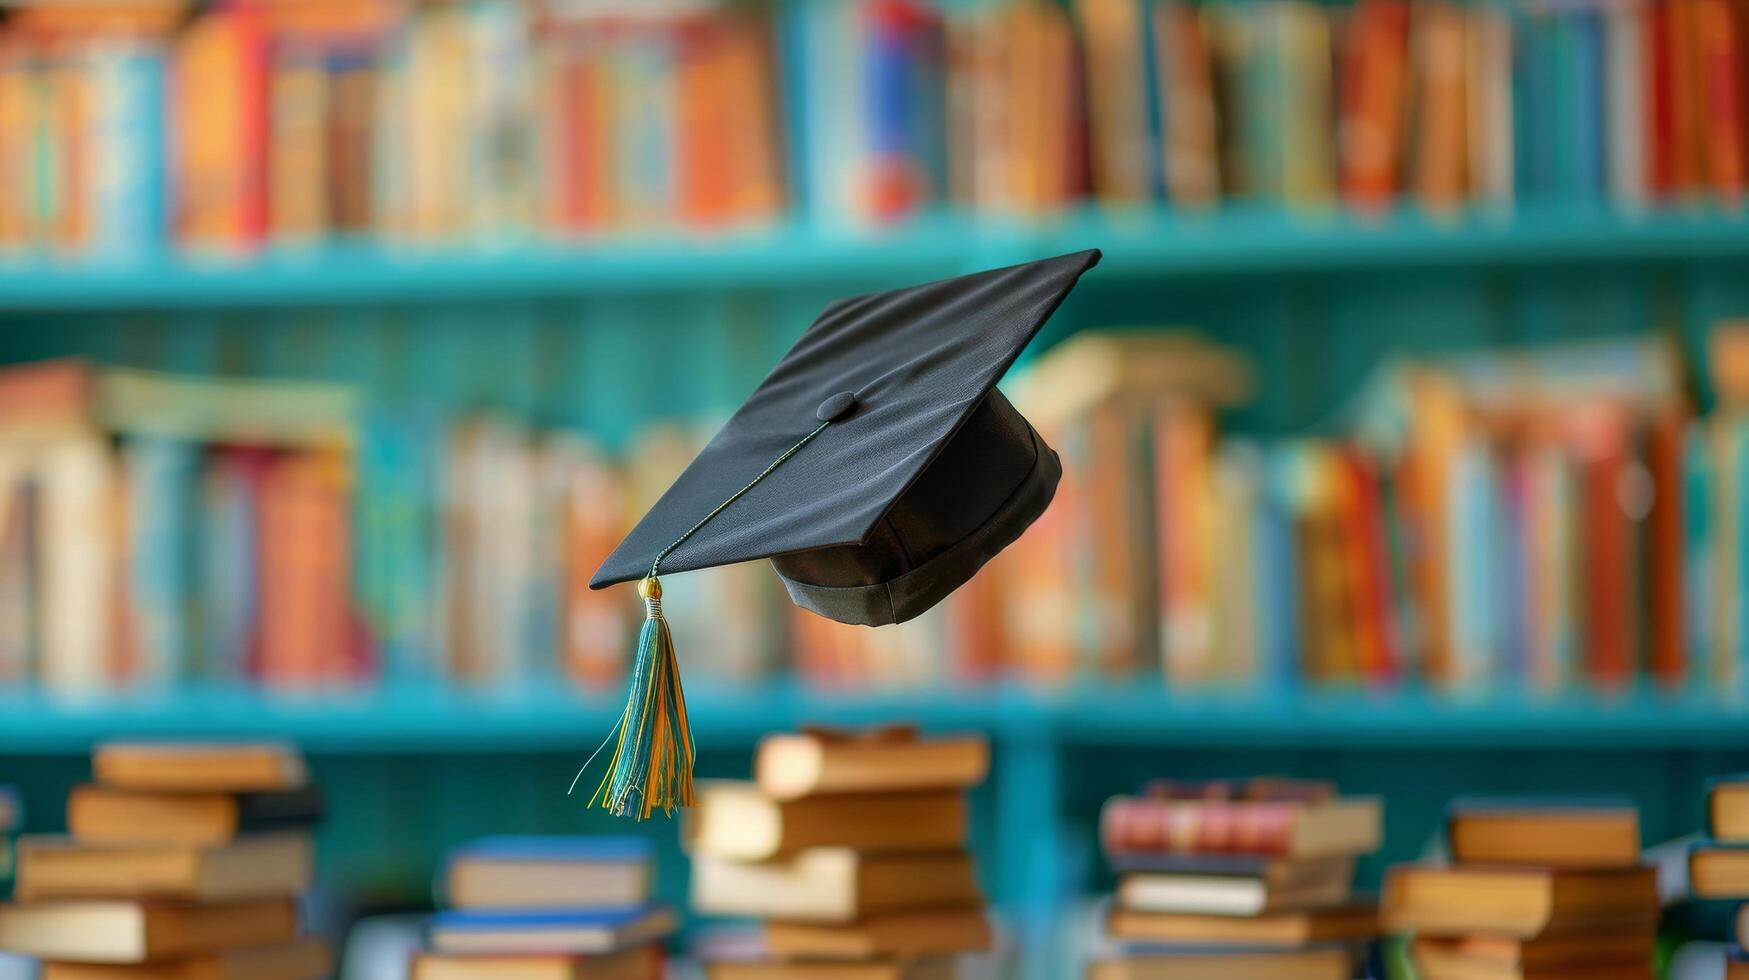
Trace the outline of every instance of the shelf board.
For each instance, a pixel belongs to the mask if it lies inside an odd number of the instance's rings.
[[[823,230],[795,224],[712,237],[661,235],[572,243],[533,243],[463,248],[389,248],[365,243],[267,251],[254,256],[195,256],[166,251],[110,260],[19,260],[0,263],[0,311],[265,308],[374,303],[445,303],[512,299],[812,288],[848,289],[936,278],[1096,246],[1107,254],[1098,275],[1109,280],[1451,266],[1509,266],[1749,258],[1749,217],[1700,209],[1625,215],[1598,208],[1541,207],[1504,215],[1474,214],[1443,221],[1408,210],[1365,219],[1344,212],[1291,214],[1272,209],[1233,209],[1198,217],[1146,209],[1130,212],[1090,209],[1039,222],[975,221],[962,216],[930,215],[873,232]]]
[[[837,694],[777,683],[744,690],[696,683],[688,704],[700,748],[746,748],[764,733],[809,723],[860,724],[911,720],[932,731],[984,731],[999,740],[1043,740],[1077,748],[1145,747],[1430,749],[1471,748],[1716,749],[1749,741],[1749,706],[1638,692],[1615,698],[1576,696],[1547,701],[1493,699],[1473,702],[1417,694],[1315,693],[1246,696],[1213,694],[1175,697],[1143,685],[1045,695],[1016,688]],[[622,704],[613,695],[581,696],[552,685],[522,690],[469,692],[420,687],[293,696],[215,687],[87,701],[58,700],[33,692],[0,692],[0,754],[84,752],[96,740],[115,737],[288,738],[316,752],[370,754],[429,751],[461,753],[594,748],[615,724]]]

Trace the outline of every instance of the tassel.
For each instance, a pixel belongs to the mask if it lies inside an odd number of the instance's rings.
[[[598,804],[617,815],[634,815],[641,821],[659,808],[670,816],[675,808],[694,805],[693,770],[695,751],[671,633],[661,611],[661,586],[654,574],[640,581],[638,591],[646,606],[646,618],[640,632],[630,693],[616,732],[617,744],[606,775],[589,803],[592,807]]]

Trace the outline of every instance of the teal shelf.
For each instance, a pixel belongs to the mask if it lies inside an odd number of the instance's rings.
[[[1749,705],[1733,706],[1691,698],[1638,693],[1618,698],[1572,697],[1546,702],[1525,700],[1464,702],[1416,694],[1328,694],[1178,697],[1143,689],[1090,690],[1053,697],[1015,688],[836,694],[787,685],[708,690],[701,684],[688,696],[695,735],[702,748],[744,748],[766,732],[812,723],[858,724],[911,720],[931,730],[982,730],[993,737],[1074,747],[1341,748],[1562,748],[1709,749],[1749,743]],[[610,697],[581,697],[556,689],[486,692],[416,689],[292,696],[237,689],[204,688],[159,695],[69,702],[26,691],[0,695],[0,754],[81,753],[96,740],[121,736],[289,738],[318,753],[366,755],[425,750],[466,753],[551,749],[598,742],[616,721],[621,703]]]
[[[570,244],[507,244],[501,247],[391,249],[366,243],[266,252],[253,256],[192,256],[166,252],[113,260],[18,260],[0,263],[0,311],[260,308],[369,303],[436,303],[519,298],[840,287],[935,278],[1096,245],[1107,253],[1100,275],[1108,279],[1366,270],[1411,267],[1749,259],[1749,217],[1703,209],[1623,215],[1596,208],[1523,208],[1514,215],[1472,215],[1443,221],[1407,210],[1370,219],[1337,212],[1325,214],[1238,210],[1204,216],[1089,210],[1042,222],[977,222],[953,215],[921,218],[877,232],[825,231],[798,225],[712,237],[651,236]]]

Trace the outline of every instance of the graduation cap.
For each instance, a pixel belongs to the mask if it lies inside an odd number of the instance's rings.
[[[671,641],[662,613],[659,575],[769,558],[795,604],[840,622],[876,626],[907,621],[939,603],[1025,530],[1051,502],[1060,474],[1059,459],[994,386],[1080,278],[1101,256],[1095,249],[1024,264],[831,303],[604,563],[591,582],[592,589],[637,579],[647,612],[613,761],[592,802],[640,817],[692,803],[692,742]]]

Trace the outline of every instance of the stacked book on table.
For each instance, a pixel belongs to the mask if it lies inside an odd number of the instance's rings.
[[[989,757],[987,741],[977,736],[922,738],[912,728],[898,727],[856,733],[815,730],[766,737],[757,750],[753,783],[702,783],[699,803],[688,821],[684,841],[693,858],[692,905],[699,913],[764,919],[758,941],[732,955],[723,950],[705,952],[709,980],[952,980],[956,954],[988,949],[992,935],[969,853],[967,790],[985,779]]]
[[[1720,777],[1709,782],[1706,791],[1707,837],[1694,843],[1688,853],[1688,879],[1692,898],[1706,902],[1749,902],[1749,773]],[[1749,915],[1749,903],[1738,906],[1734,918],[1734,944],[1726,965],[1725,980],[1749,980]]]
[[[297,897],[312,882],[311,830],[321,811],[321,797],[295,748],[272,744],[126,744],[101,745],[93,755],[94,782],[74,788],[67,809],[67,837],[25,836],[19,840],[15,903],[0,907],[0,948],[42,959],[40,980],[316,980],[330,973],[330,953],[320,940],[298,935]]]
[[[1631,800],[1471,800],[1454,803],[1446,820],[1451,865],[1417,864],[1392,867],[1386,881],[1382,912],[1388,929],[1414,934],[1411,953],[1422,980],[1651,980],[1653,949],[1660,911],[1654,868],[1642,862],[1638,813]]]
[[[1106,933],[1120,951],[1092,962],[1087,980],[1197,980],[1217,976],[1227,980],[1351,980],[1365,947],[1378,933],[1375,904],[1351,891],[1356,857],[1376,850],[1382,837],[1382,806],[1374,797],[1343,798],[1328,783],[1278,779],[1192,783],[1156,781],[1136,795],[1109,799],[1101,814],[1101,844],[1119,883],[1106,922]]]
[[[448,856],[443,874],[443,892],[448,908],[431,917],[424,950],[415,954],[410,980],[572,980],[584,977],[605,980],[657,980],[662,974],[664,954],[660,943],[678,926],[674,910],[651,903],[651,855],[648,841],[640,837],[492,837],[461,846]]]

